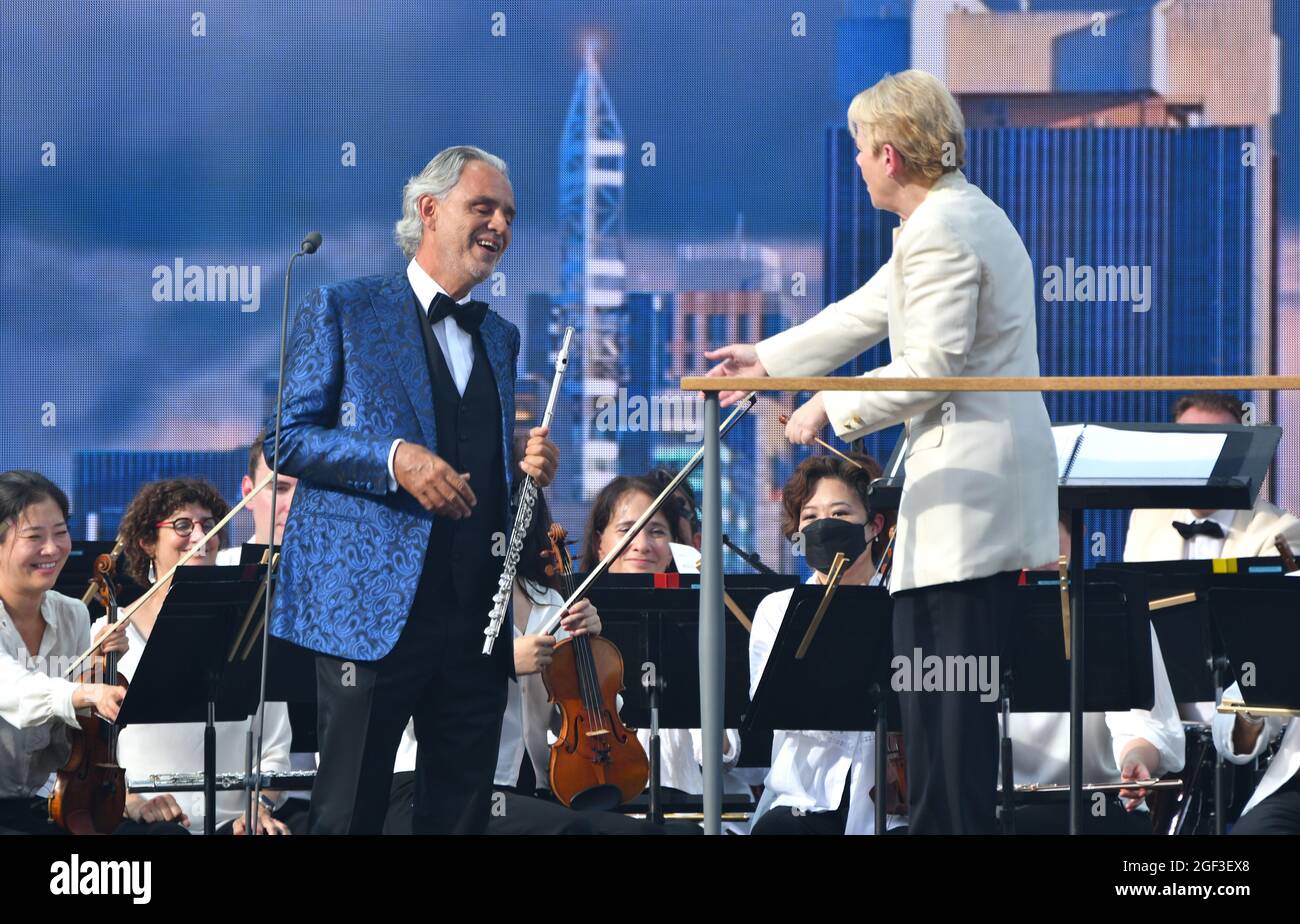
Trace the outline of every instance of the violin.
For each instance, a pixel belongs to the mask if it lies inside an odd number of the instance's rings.
[[[50,820],[71,834],[109,834],[123,822],[127,793],[125,771],[117,762],[117,728],[115,724],[94,714],[78,717],[79,728],[70,731],[71,753],[65,766],[58,771],[54,790],[47,799]],[[97,593],[105,609],[110,627],[117,622],[118,610],[113,576],[115,561],[114,556],[105,554],[97,557],[93,568]],[[126,687],[125,679],[119,677],[117,669],[118,652],[96,653],[76,682],[87,683],[99,682]]]
[[[616,695],[623,690],[624,668],[622,655],[614,643],[602,637],[586,634],[570,637],[555,645],[552,662],[541,674],[550,700],[560,709],[562,724],[558,740],[550,750],[549,771],[551,790],[564,805],[577,809],[613,809],[641,794],[649,780],[649,762],[638,738],[621,723],[616,706]],[[566,547],[567,533],[561,525],[553,523],[548,532],[549,542],[547,576],[560,576],[570,597],[573,593],[572,563]]]

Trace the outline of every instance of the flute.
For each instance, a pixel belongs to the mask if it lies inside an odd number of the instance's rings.
[[[538,487],[534,478],[529,474],[521,490],[514,523],[506,553],[504,567],[489,615],[482,652],[484,656],[490,655],[501,629],[510,600],[524,538],[532,520]],[[568,355],[575,328],[570,326],[566,328],[562,344],[556,358],[555,372],[541,426],[548,427],[551,422],[554,409],[568,363]]]

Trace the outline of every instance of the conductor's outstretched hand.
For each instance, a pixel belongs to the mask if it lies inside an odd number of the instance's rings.
[[[768,373],[759,358],[754,344],[733,344],[705,352],[704,357],[711,361],[720,361],[705,374],[709,377],[767,377]],[[723,391],[719,393],[721,407],[728,407],[745,397],[746,391]]]

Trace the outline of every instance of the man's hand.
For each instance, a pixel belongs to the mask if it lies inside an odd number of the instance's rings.
[[[520,466],[524,473],[534,478],[539,487],[547,487],[553,482],[559,459],[559,448],[548,439],[549,427],[534,427],[529,432],[529,437]]]
[[[759,358],[754,345],[746,344],[733,344],[703,353],[705,358],[712,361],[721,360],[717,365],[708,370],[707,377],[767,377],[768,373]],[[720,407],[728,407],[745,397],[748,392],[738,391],[724,391],[719,393]]]
[[[125,814],[130,820],[142,823],[153,823],[174,821],[187,828],[190,827],[190,821],[172,795],[165,794],[148,799],[138,795],[129,796],[125,808]]]
[[[821,393],[817,393],[790,416],[786,425],[786,437],[792,444],[809,445],[814,443],[816,438],[830,421],[824,406]]]
[[[393,462],[394,474],[399,485],[417,499],[425,509],[452,519],[462,519],[468,517],[477,500],[468,482],[471,475],[459,473],[443,459],[425,447],[404,440],[398,445]]]
[[[556,640],[552,635],[526,635],[514,640],[515,674],[521,676],[538,673],[546,669],[551,664]]]

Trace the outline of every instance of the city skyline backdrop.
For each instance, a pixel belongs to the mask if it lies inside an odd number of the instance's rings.
[[[404,262],[390,239],[402,183],[442,146],[473,142],[507,158],[520,210],[514,242],[501,264],[505,293],[479,293],[530,336],[529,295],[560,292],[564,238],[557,191],[560,137],[586,45],[594,42],[605,85],[626,137],[625,293],[678,293],[682,248],[731,241],[743,222],[743,238],[779,260],[777,302],[791,324],[821,309],[830,193],[828,132],[844,128],[845,86],[880,63],[853,57],[849,20],[907,16],[904,3],[816,2],[783,4],[381,4],[358,17],[337,6],[266,9],[243,3],[206,4],[200,36],[191,9],[173,4],[82,11],[67,17],[56,4],[2,12],[6,122],[0,129],[0,302],[7,353],[0,468],[37,467],[70,488],[76,479],[74,453],[92,450],[234,450],[246,445],[261,424],[267,375],[273,375],[283,266],[306,229],[323,231],[324,249],[296,267],[292,305],[311,287],[356,275],[399,270]],[[1278,158],[1277,314],[1295,310],[1300,178],[1289,156],[1297,141],[1296,4],[1278,0],[1271,23],[1282,47],[1280,112],[1272,131]],[[259,308],[247,313],[235,302],[155,302],[153,269],[180,259],[191,265],[259,266]],[[764,508],[755,527],[770,550],[777,511]],[[1146,16],[1152,2],[1116,2],[1104,9]],[[1093,4],[1034,2],[1032,10],[1089,10]],[[1015,13],[1020,3],[987,3],[995,13]],[[804,295],[790,294],[794,273],[804,274]],[[654,145],[654,166],[643,163],[646,142]],[[1268,18],[1270,3],[1244,5]]]

